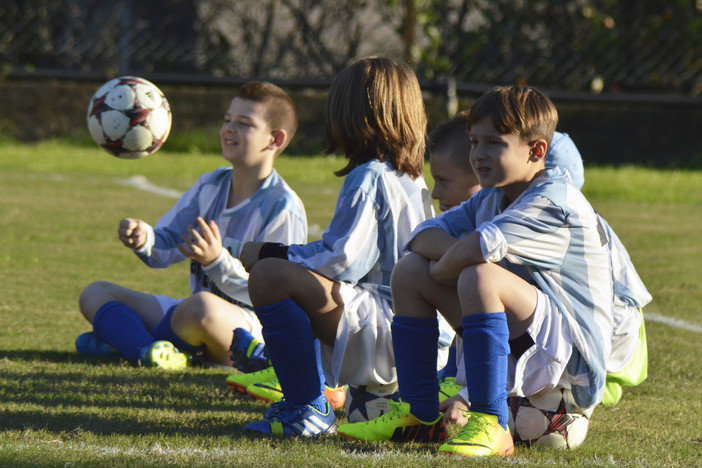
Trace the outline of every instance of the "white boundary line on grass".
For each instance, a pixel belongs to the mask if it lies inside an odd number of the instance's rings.
[[[675,328],[680,329],[686,330],[702,334],[702,326],[689,322],[679,319],[669,317],[654,313],[649,313],[647,312],[643,314],[646,321],[661,323]]]
[[[141,190],[172,198],[179,198],[182,194],[175,190],[170,189],[157,186],[149,182],[145,176],[141,175],[137,175],[128,178],[124,181],[124,185],[130,186]],[[686,330],[702,334],[702,326],[679,319],[667,317],[659,314],[646,312],[644,315],[645,320],[652,322],[661,323],[670,326],[674,328]],[[310,226],[310,231],[321,231],[318,225]]]

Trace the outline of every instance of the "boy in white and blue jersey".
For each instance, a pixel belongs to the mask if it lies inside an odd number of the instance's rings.
[[[131,362],[171,369],[183,368],[189,359],[182,351],[204,355],[205,361],[230,366],[229,348],[234,328],[244,328],[260,338],[260,325],[253,312],[247,289],[248,275],[239,259],[242,246],[247,241],[305,242],[307,235],[306,213],[299,198],[273,168],[274,159],[286,148],[297,128],[297,109],[287,93],[273,84],[253,81],[242,86],[227,110],[220,132],[222,155],[231,165],[203,175],[153,227],[141,220],[128,218],[121,221],[118,230],[120,240],[151,268],[164,268],[184,260],[190,260],[190,283],[192,295],[186,298],[173,298],[136,291],[105,281],[93,282],[81,294],[79,302],[82,314],[93,326],[94,331],[81,335],[75,344],[81,354],[101,354],[113,349]]]
[[[605,220],[598,214],[599,220],[606,233],[612,257],[614,288],[614,331],[612,339],[612,351],[607,363],[607,379],[602,405],[615,404],[622,398],[622,386],[634,386],[639,384],[647,377],[647,348],[644,322],[641,308],[651,301],[651,297],[637,273],[628,253],[616,234]],[[441,124],[430,134],[429,148],[432,174],[435,184],[432,196],[438,200],[443,212],[462,203],[481,188],[469,161],[470,143],[466,124],[467,112],[462,112]],[[465,382],[464,366],[453,357],[439,374],[441,384],[441,395],[445,398],[440,407],[447,422],[465,424],[468,398],[466,389],[461,387]],[[581,189],[584,183],[584,169],[582,157],[575,144],[568,134],[555,131],[546,156],[546,168],[559,167],[566,170],[576,188]],[[516,408],[526,396],[509,395],[510,407]],[[573,413],[590,415],[578,408],[572,408]],[[564,391],[559,386],[550,392],[559,393]],[[455,357],[455,347],[450,350]],[[458,357],[462,356],[459,348]]]
[[[262,325],[266,348],[285,397],[264,413],[263,419],[244,426],[244,431],[266,434],[317,436],[335,430],[335,416],[323,392],[325,379],[329,385],[349,383],[355,385],[391,384],[396,381],[390,333],[392,315],[391,274],[414,228],[432,213],[427,187],[422,177],[426,124],[426,116],[418,81],[409,68],[390,59],[373,57],[359,60],[338,74],[330,88],[325,117],[325,133],[328,152],[342,151],[349,163],[336,174],[345,177],[331,223],[319,241],[303,245],[286,245],[249,243],[244,246],[242,261],[250,272],[249,291],[257,315]],[[433,365],[436,372],[436,356]]]
[[[401,259],[393,273],[392,288],[395,310],[392,334],[402,404],[397,405],[392,412],[371,422],[340,426],[340,434],[364,440],[411,439],[425,439],[444,424],[439,408],[436,373],[428,364],[436,347],[432,325],[437,309],[462,334],[464,363],[470,404],[469,420],[457,437],[441,446],[440,451],[467,456],[510,455],[515,452],[508,426],[507,392],[526,395],[563,385],[570,386],[577,404],[584,408],[593,408],[602,398],[613,327],[613,292],[611,264],[607,240],[596,213],[561,168],[545,169],[546,154],[558,120],[554,105],[542,94],[531,87],[498,87],[481,96],[469,111],[467,121],[471,142],[470,162],[483,188],[462,205],[420,225],[408,245],[411,254]]]

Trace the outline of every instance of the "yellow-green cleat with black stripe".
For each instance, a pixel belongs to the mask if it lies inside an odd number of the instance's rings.
[[[418,419],[410,413],[410,404],[390,400],[388,413],[367,422],[359,422],[339,425],[338,432],[342,436],[365,441],[409,441],[432,442],[444,441],[448,439],[448,434],[442,413],[433,421],[426,422]]]
[[[442,445],[439,449],[439,453],[454,454],[466,457],[509,456],[514,455],[514,448],[513,439],[508,428],[503,428],[498,422],[497,416],[483,413],[467,411],[468,421],[457,436]]]

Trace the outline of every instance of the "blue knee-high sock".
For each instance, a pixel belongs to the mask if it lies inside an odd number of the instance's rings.
[[[452,344],[448,349],[448,358],[447,363],[438,373],[438,379],[441,381],[449,377],[456,377],[457,373],[457,367],[456,358],[457,352],[456,347]]]
[[[266,306],[253,308],[262,326],[262,333],[269,358],[274,368],[286,400],[297,405],[308,404],[321,411],[326,411],[326,399],[324,395],[324,378],[321,363],[320,344],[313,334],[310,322],[304,310],[291,298]]]
[[[168,341],[174,345],[178,350],[187,352],[193,355],[197,355],[206,349],[204,345],[197,346],[189,344],[178,336],[173,330],[171,324],[171,319],[176,306],[169,309],[161,321],[152,328],[151,335],[157,340],[163,340]]]
[[[439,335],[438,323],[436,319],[418,318],[395,316],[391,325],[394,355],[398,379],[399,390],[402,400],[410,404],[410,412],[420,420],[427,422],[435,420],[439,414],[439,387],[436,370],[438,355],[438,350],[437,346]]]
[[[135,363],[139,361],[141,347],[145,347],[157,340],[149,333],[139,315],[131,308],[119,302],[111,301],[100,307],[93,320],[93,328],[98,337],[112,346],[125,358]]]
[[[508,420],[508,407],[506,401],[507,369],[509,350],[508,340],[509,332],[505,313],[484,313],[466,316],[462,319],[463,331],[463,345],[467,384],[471,411],[497,415],[499,424],[506,428]]]

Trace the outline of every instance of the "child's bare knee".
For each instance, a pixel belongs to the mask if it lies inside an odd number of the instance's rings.
[[[410,287],[419,283],[424,283],[429,279],[430,275],[429,261],[424,257],[415,253],[411,253],[399,260],[393,269],[391,277],[391,288],[405,288]]]
[[[79,307],[82,313],[88,321],[92,323],[95,315],[100,307],[112,299],[111,289],[113,285],[112,283],[104,281],[97,281],[88,285],[81,293],[79,297]]]

